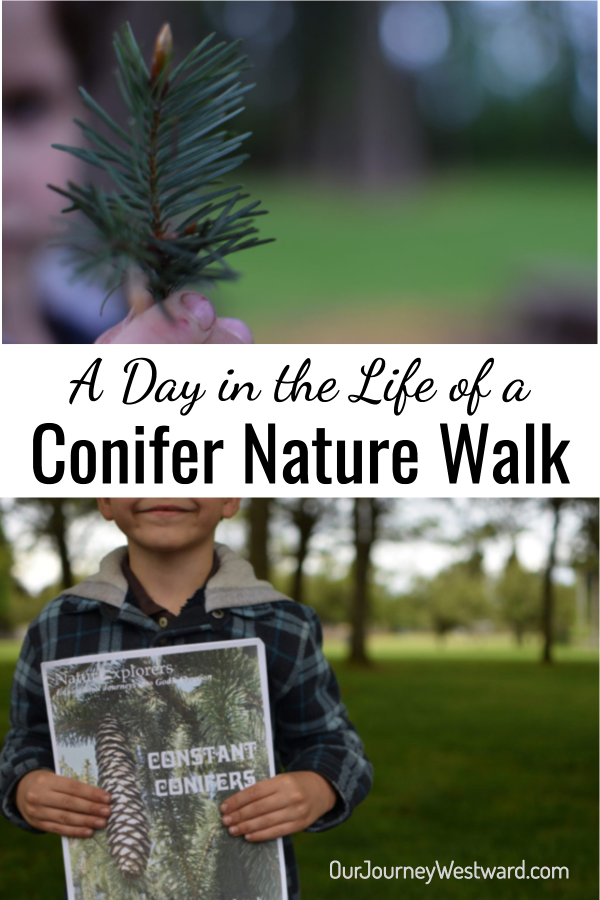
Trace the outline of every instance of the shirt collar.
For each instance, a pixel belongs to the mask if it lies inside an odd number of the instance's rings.
[[[129,587],[130,597],[140,610],[143,613],[156,621],[160,618],[165,618],[170,621],[177,617],[174,613],[157,604],[151,597],[145,588],[133,572],[129,564],[129,558],[127,553],[121,563],[121,569]],[[219,560],[217,554],[214,553],[212,567],[203,585],[201,585],[195,593],[194,597],[197,595],[198,591],[203,590],[209,580],[215,575],[219,568]]]

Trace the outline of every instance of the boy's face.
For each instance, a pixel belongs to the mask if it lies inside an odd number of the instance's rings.
[[[76,76],[73,62],[61,41],[52,18],[50,2],[5,2],[2,9],[3,43],[2,75],[3,107],[3,273],[24,264],[32,252],[52,231],[51,217],[58,214],[66,201],[45,186],[48,182],[61,186],[77,175],[77,164],[70,155],[51,148],[52,143],[77,144],[80,140],[78,130],[72,121],[73,115],[82,112],[76,89]]]
[[[215,529],[222,518],[230,518],[238,511],[240,503],[238,498],[221,499],[217,498],[158,498],[99,498],[98,503],[100,511],[105,519],[114,521],[130,542],[145,549],[160,552],[176,552],[198,549],[213,542]]]

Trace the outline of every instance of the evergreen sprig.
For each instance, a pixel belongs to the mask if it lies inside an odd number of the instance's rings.
[[[163,301],[170,293],[192,283],[233,278],[237,276],[224,259],[232,253],[270,241],[258,239],[253,220],[267,211],[257,210],[260,200],[239,206],[249,195],[241,193],[241,185],[223,187],[220,179],[249,157],[237,152],[250,133],[239,135],[223,127],[243,110],[242,97],[253,85],[243,86],[239,79],[241,70],[249,68],[244,57],[238,56],[239,42],[213,44],[214,34],[205,39],[173,70],[170,26],[164,25],[157,38],[150,72],[128,23],[115,35],[114,46],[118,62],[117,82],[129,112],[128,130],[121,128],[83,88],[79,89],[85,105],[113,132],[111,140],[83,121],[74,119],[91,145],[89,149],[56,144],[52,145],[106,172],[116,188],[109,193],[97,185],[80,186],[69,181],[67,189],[48,185],[72,203],[61,212],[81,211],[94,226],[83,233],[81,223],[70,222],[70,245],[76,260],[76,274],[85,275],[99,267],[111,266],[107,287],[111,292],[121,284],[130,265],[143,272],[154,300]]]

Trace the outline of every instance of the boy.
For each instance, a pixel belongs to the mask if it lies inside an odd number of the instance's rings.
[[[214,534],[219,520],[233,516],[239,508],[239,499],[165,499],[116,498],[98,500],[103,517],[116,523],[127,538],[127,546],[113,551],[102,562],[99,572],[53,600],[30,626],[15,674],[11,706],[11,727],[0,762],[0,798],[5,816],[25,829],[86,838],[105,826],[110,812],[110,796],[100,789],[55,774],[40,671],[41,661],[104,652],[258,636],[265,642],[276,761],[287,770],[228,797],[221,805],[223,827],[246,841],[261,841],[283,836],[290,900],[299,900],[299,886],[290,835],[299,830],[321,831],[343,822],[371,788],[372,767],[340,700],[336,678],[322,654],[320,625],[313,610],[285,598],[266,582],[256,580],[251,566],[223,545],[215,544]]]

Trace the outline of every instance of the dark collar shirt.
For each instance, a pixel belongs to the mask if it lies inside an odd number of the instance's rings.
[[[204,583],[186,602],[177,615],[154,602],[145,588],[130,568],[128,555],[123,561],[121,567],[128,584],[128,590],[126,600],[139,608],[143,613],[155,621],[161,628],[165,628],[187,610],[196,606],[204,610],[205,588],[209,580],[215,575],[219,568],[219,561],[215,552],[213,559],[213,565]]]

